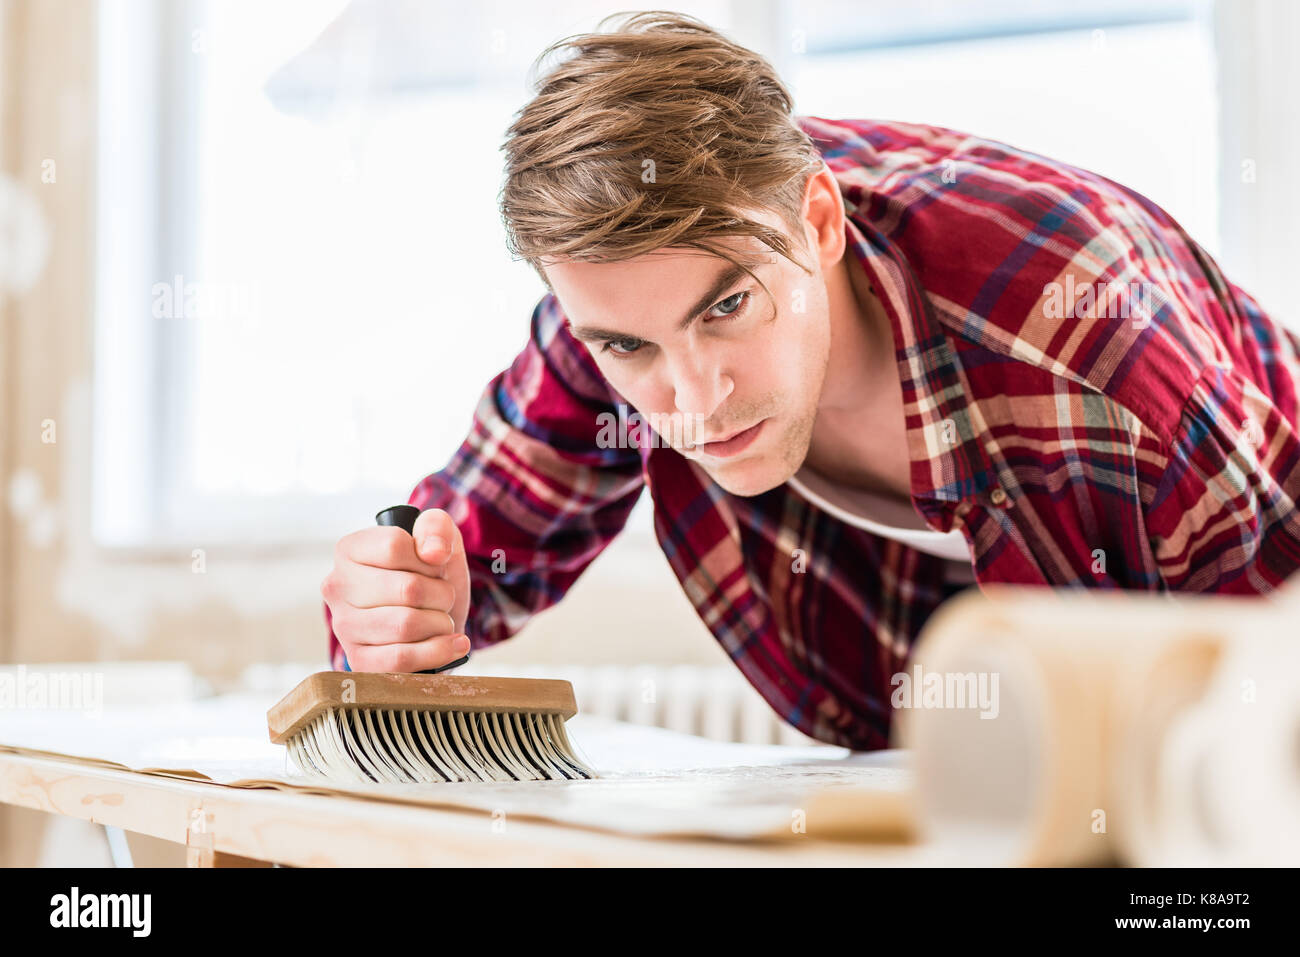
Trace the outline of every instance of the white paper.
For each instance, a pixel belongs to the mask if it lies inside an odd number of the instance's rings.
[[[495,814],[535,817],[642,836],[701,835],[735,839],[815,832],[829,825],[831,814],[817,810],[828,793],[837,794],[836,827],[844,830],[844,807],[861,809],[861,836],[872,833],[879,822],[887,833],[897,829],[897,804],[907,792],[910,779],[900,750],[856,754],[842,748],[734,744],[579,714],[565,725],[578,755],[600,775],[594,780],[510,782],[453,782],[432,784],[337,785],[306,777],[287,765],[285,748],[269,743],[265,715],[279,696],[235,693],[179,704],[106,709],[99,717],[73,711],[12,709],[0,711],[0,749],[43,752],[141,772],[203,780],[238,788],[272,787],[326,794],[363,795],[372,799],[469,808]]]

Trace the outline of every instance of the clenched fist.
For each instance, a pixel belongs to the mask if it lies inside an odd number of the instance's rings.
[[[334,567],[322,582],[321,593],[331,612],[333,629],[354,672],[417,672],[441,667],[464,656],[471,646],[464,630],[469,607],[470,585],[462,535],[443,509],[431,509],[418,515],[412,535],[399,527],[371,526],[343,537],[336,546]]]

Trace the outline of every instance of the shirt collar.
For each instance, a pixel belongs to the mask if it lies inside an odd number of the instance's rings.
[[[937,520],[952,503],[983,495],[997,485],[994,468],[982,444],[984,420],[962,384],[959,359],[901,249],[878,231],[845,195],[847,245],[862,266],[889,319],[893,335],[906,419],[906,432],[911,464],[912,496],[926,515]],[[945,531],[950,521],[940,521]]]

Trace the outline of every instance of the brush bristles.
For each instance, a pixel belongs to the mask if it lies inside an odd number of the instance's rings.
[[[297,767],[305,773],[340,781],[395,783],[425,783],[449,781],[503,781],[594,778],[594,772],[576,757],[565,733],[563,716],[547,713],[449,712],[349,708],[326,710],[288,740],[288,752]]]

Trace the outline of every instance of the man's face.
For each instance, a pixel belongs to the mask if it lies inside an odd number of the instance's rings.
[[[619,263],[555,262],[544,269],[574,334],[589,350],[607,380],[658,433],[661,441],[700,465],[725,491],[744,496],[760,494],[785,482],[801,465],[807,453],[827,367],[830,333],[826,284],[818,255],[800,245],[816,242],[813,230],[795,238],[795,255],[814,270],[811,275],[749,236],[727,243],[741,261],[760,260],[750,268],[770,289],[772,300],[748,274],[735,271],[728,261],[691,248],[672,247]],[[763,222],[782,229],[778,214],[757,214]]]

